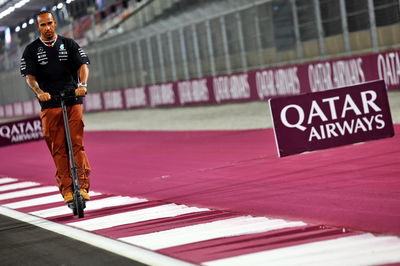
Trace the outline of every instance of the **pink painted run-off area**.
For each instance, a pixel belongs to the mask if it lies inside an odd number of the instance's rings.
[[[86,133],[86,149],[93,168],[92,177],[92,189],[101,192],[145,198],[253,215],[283,218],[290,220],[300,220],[313,224],[324,224],[357,230],[400,235],[400,125],[395,125],[395,136],[390,138],[282,158],[277,157],[273,131],[269,129],[255,130],[215,131],[96,131]],[[0,148],[0,175],[14,177],[54,185],[54,167],[44,141],[39,141]]]

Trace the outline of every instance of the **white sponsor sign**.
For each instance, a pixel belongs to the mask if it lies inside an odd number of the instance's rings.
[[[151,106],[166,105],[174,104],[175,102],[175,94],[173,90],[173,83],[168,83],[166,84],[149,86],[150,102]]]
[[[23,103],[23,114],[27,116],[30,115],[34,115],[34,109],[33,102],[31,101],[26,101],[24,102]]]
[[[209,97],[209,89],[207,85],[207,79],[200,79],[198,80],[184,81],[178,82],[178,91],[179,101],[181,105],[188,103],[207,102],[210,100]]]
[[[335,88],[353,85],[365,82],[366,80],[364,72],[362,66],[363,62],[363,58],[355,58],[347,60],[342,60],[327,62],[323,62],[315,64],[310,64],[308,67],[308,74],[310,87],[312,92],[323,91],[329,90]]]
[[[400,83],[400,57],[399,52],[392,52],[384,54],[379,54],[377,60],[377,65],[379,76],[380,79],[384,79],[386,84],[391,85],[399,85]]]
[[[95,111],[99,111],[103,109],[103,107],[101,93],[90,93],[84,97],[85,105],[85,110],[86,112]]]
[[[261,99],[265,99],[277,95],[292,95],[300,93],[300,82],[297,74],[298,68],[293,66],[292,68],[258,71],[256,73],[256,84],[258,97]]]
[[[104,108],[106,110],[119,109],[123,109],[123,104],[122,91],[118,90],[113,90],[115,91],[111,91],[103,92]]]
[[[129,88],[124,90],[125,98],[125,104],[126,108],[142,107],[147,105],[147,99],[145,89],[145,87],[139,87],[137,88]]]
[[[248,73],[241,74],[228,76],[213,77],[213,87],[216,101],[219,102],[226,100],[239,99],[245,99],[250,98],[250,86],[248,80]]]

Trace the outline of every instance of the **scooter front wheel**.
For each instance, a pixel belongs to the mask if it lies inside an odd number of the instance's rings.
[[[68,203],[68,207],[71,209],[74,216],[78,215],[77,209],[76,206],[75,201],[72,201]]]
[[[79,215],[78,216],[78,218],[84,218],[84,213],[85,203],[82,197],[80,196],[74,198],[74,204],[75,206],[74,211],[74,215]],[[76,211],[76,214],[75,213]]]

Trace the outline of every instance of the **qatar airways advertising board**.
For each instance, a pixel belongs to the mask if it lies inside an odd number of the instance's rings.
[[[306,152],[366,141],[390,137],[394,136],[394,132],[385,83],[380,80],[342,88],[319,92],[309,93],[293,96],[271,98],[269,102],[272,116],[278,152],[280,157]]]
[[[42,129],[41,125],[41,121],[39,117],[35,118],[32,118],[21,120],[4,123],[0,124],[0,147],[15,144],[27,142],[37,140],[43,139]]]

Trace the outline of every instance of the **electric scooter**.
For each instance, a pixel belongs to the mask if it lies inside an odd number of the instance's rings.
[[[73,215],[77,216],[80,218],[84,218],[84,209],[86,206],[85,201],[80,192],[80,187],[79,183],[77,167],[74,155],[68,120],[68,118],[65,100],[74,98],[79,97],[74,94],[74,91],[68,93],[68,91],[61,91],[58,97],[61,102],[64,124],[69,156],[69,166],[71,170],[72,177],[73,183],[73,200],[68,203],[68,207],[72,209]]]

